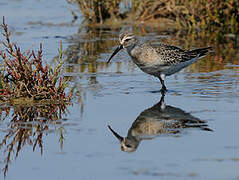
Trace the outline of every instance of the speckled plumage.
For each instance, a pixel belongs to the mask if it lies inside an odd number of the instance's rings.
[[[165,44],[161,44],[154,46],[148,43],[140,43],[135,36],[131,33],[123,32],[119,37],[120,45],[113,53],[108,61],[109,62],[116,53],[122,48],[126,49],[128,53],[131,57],[134,63],[144,72],[159,78],[161,82],[162,86],[162,92],[166,92],[166,87],[164,84],[164,80],[166,76],[169,76],[177,72],[193,63],[203,57],[212,49],[211,47],[201,48],[193,50],[184,50],[174,46],[170,46]]]
[[[111,131],[120,141],[121,150],[123,151],[132,152],[136,150],[142,140],[151,139],[160,135],[171,134],[177,134],[184,130],[182,129],[193,128],[197,128],[201,130],[208,131],[212,131],[209,127],[208,129],[206,122],[190,114],[179,108],[167,105],[164,102],[164,96],[162,96],[160,102],[149,108],[140,113],[140,114],[133,123],[128,131],[127,137],[122,137],[118,134],[109,126],[109,128]]]

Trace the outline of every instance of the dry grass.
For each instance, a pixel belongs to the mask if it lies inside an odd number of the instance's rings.
[[[102,1],[98,0],[92,0],[88,1],[84,0],[67,0],[72,3],[77,4],[82,13],[87,21],[91,23],[102,23],[109,19],[112,21],[116,18],[118,21],[122,20],[126,20],[130,17],[134,21],[146,22],[154,20],[157,21],[161,18],[165,18],[176,23],[179,28],[197,28],[211,30],[218,27],[222,28],[227,31],[236,32],[239,28],[239,4],[238,0],[228,0],[224,1],[218,0],[160,0],[157,1],[151,0],[126,1],[128,0],[106,0]]]
[[[85,18],[92,23],[103,23],[105,19],[114,18],[119,18],[120,16],[121,15],[118,7],[119,7],[121,0],[113,0],[109,1],[105,0],[100,1],[96,0],[67,0],[68,2],[77,4],[82,13],[83,15],[84,13]]]

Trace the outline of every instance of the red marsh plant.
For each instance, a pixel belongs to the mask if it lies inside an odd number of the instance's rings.
[[[53,68],[43,64],[42,51],[42,44],[37,52],[31,51],[22,52],[20,48],[16,43],[12,43],[10,39],[10,32],[3,16],[3,22],[0,26],[3,30],[3,35],[5,39],[2,43],[3,45],[0,50],[0,121],[10,120],[6,128],[0,130],[1,134],[0,141],[0,150],[3,150],[0,160],[0,164],[4,164],[2,169],[0,165],[0,171],[4,171],[4,178],[7,173],[9,164],[14,155],[16,159],[24,145],[28,145],[32,146],[34,152],[38,147],[42,155],[43,152],[43,136],[47,134],[52,125],[61,125],[62,116],[67,111],[66,107],[69,103],[71,95],[66,95],[65,90],[68,84],[62,79],[61,72],[63,61],[62,45],[60,45],[59,53],[56,65]],[[61,149],[63,145],[63,127],[59,127],[59,131],[60,135],[59,140]],[[3,104],[6,103],[10,103],[14,107],[4,106]],[[9,111],[12,107],[14,111]]]
[[[7,25],[3,16],[3,22],[1,26],[3,30],[3,35],[6,41],[2,42],[4,49],[0,49],[1,70],[0,79],[0,102],[7,102],[13,104],[23,104],[31,102],[31,103],[47,101],[55,101],[53,102],[62,101],[69,101],[71,96],[71,95],[66,96],[65,89],[67,87],[67,83],[64,81],[60,75],[62,64],[63,66],[62,45],[60,46],[59,53],[56,66],[53,68],[43,64],[42,51],[42,44],[40,44],[40,48],[37,52],[31,51],[22,52],[20,48],[16,43],[12,43],[10,39],[10,33]]]
[[[0,175],[2,171],[5,178],[6,176],[11,162],[18,157],[21,151],[24,151],[25,146],[31,146],[33,151],[39,151],[42,156],[44,149],[44,136],[48,135],[49,131],[55,130],[59,132],[59,139],[58,139],[61,151],[63,147],[64,135],[64,127],[62,119],[62,115],[66,113],[67,109],[64,103],[60,104],[52,104],[41,105],[27,106],[14,106],[13,110],[9,107],[0,107],[0,120],[4,120],[9,119],[7,127],[2,130],[0,130],[1,134],[0,141],[0,163]]]

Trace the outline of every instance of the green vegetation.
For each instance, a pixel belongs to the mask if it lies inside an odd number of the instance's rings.
[[[33,51],[29,51],[22,53],[19,47],[14,43],[10,42],[10,32],[8,31],[8,27],[5,22],[3,17],[3,24],[1,25],[4,31],[3,34],[6,40],[3,44],[5,50],[0,50],[0,57],[3,63],[1,66],[0,83],[0,102],[7,102],[13,104],[21,104],[36,103],[48,101],[65,101],[65,102],[70,100],[71,95],[66,96],[65,89],[67,84],[60,76],[61,68],[63,64],[62,47],[60,48],[58,57],[57,64],[54,68],[48,67],[47,65],[43,65],[42,56],[42,45],[40,45],[40,49],[37,54]]]
[[[233,33],[239,29],[239,0],[226,0],[224,1],[218,0],[160,0],[156,1],[152,0],[137,0],[133,1],[129,0],[83,0],[67,0],[70,2],[78,5],[78,6],[85,18],[90,23],[102,23],[108,21],[113,22],[118,21],[131,22],[135,21],[148,23],[146,22],[154,21],[154,23],[159,23],[166,20],[179,28],[191,29],[195,29],[199,28],[203,30],[209,30],[211,31],[216,28],[223,28],[223,30],[229,32],[233,32]]]

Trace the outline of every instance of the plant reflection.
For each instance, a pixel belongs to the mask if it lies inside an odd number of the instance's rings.
[[[108,126],[110,130],[113,134],[120,142],[120,146],[122,151],[130,152],[134,152],[138,147],[142,140],[152,139],[157,136],[164,134],[179,134],[185,129],[191,128],[195,128],[206,131],[213,131],[206,126],[208,126],[205,121],[199,119],[199,118],[195,117],[179,108],[167,105],[164,102],[164,96],[162,96],[160,102],[149,108],[143,111],[136,119],[133,123],[128,131],[127,137],[122,137],[109,126]]]
[[[221,70],[239,68],[235,66],[228,67],[227,65],[233,65],[238,64],[238,51],[237,34],[223,34],[220,30],[212,32],[187,32],[167,30],[168,31],[161,31],[160,27],[145,26],[143,25],[133,26],[125,25],[122,27],[82,26],[75,35],[71,36],[67,41],[71,44],[65,49],[64,54],[66,61],[64,68],[65,76],[68,77],[71,83],[71,90],[73,97],[78,103],[83,114],[88,94],[91,93],[94,95],[103,91],[106,85],[109,85],[102,76],[111,76],[128,73],[135,75],[137,67],[132,62],[129,57],[124,55],[123,52],[111,63],[107,64],[106,60],[110,55],[111,51],[114,49],[118,42],[118,35],[123,29],[127,29],[131,31],[144,41],[149,41],[156,44],[160,42],[183,47],[181,48],[192,49],[198,47],[212,46],[214,51],[203,59],[183,70],[186,73],[207,73],[207,76],[204,75],[200,76],[183,76],[187,81],[195,79],[200,82],[202,78],[209,81],[215,79],[214,75],[210,73]],[[231,87],[230,83],[223,86],[224,88]],[[231,82],[235,85],[238,81],[238,80]],[[220,77],[224,76],[223,72]]]
[[[1,135],[0,144],[0,149],[2,153],[1,160],[4,164],[1,169],[4,173],[4,176],[6,176],[8,170],[9,164],[13,158],[12,156],[18,157],[19,153],[25,145],[31,145],[34,152],[38,148],[43,155],[43,136],[48,134],[51,126],[54,125],[54,126],[58,125],[60,150],[63,146],[64,136],[64,127],[62,127],[60,119],[62,119],[62,115],[66,112],[66,104],[62,103],[63,104],[48,104],[44,105],[24,106],[14,106],[13,108],[7,107],[0,107],[0,115],[2,122],[11,119],[6,124],[6,128],[0,130]]]
[[[89,87],[93,86],[95,91],[99,91],[102,83],[103,82],[98,80],[98,76],[105,73],[111,75],[111,73],[130,72],[134,72],[136,67],[130,60],[131,57],[125,56],[129,62],[122,59],[113,63],[114,65],[106,63],[106,60],[112,50],[117,44],[118,35],[122,29],[129,29],[141,39],[155,43],[161,42],[178,46],[182,46],[187,49],[192,49],[197,47],[212,46],[214,51],[212,54],[185,69],[184,72],[214,72],[219,70],[228,69],[228,64],[235,65],[233,64],[238,64],[238,51],[237,34],[225,34],[219,30],[212,32],[184,32],[180,31],[176,32],[164,31],[160,31],[160,27],[149,27],[141,25],[139,26],[125,26],[120,28],[118,27],[93,27],[89,26],[80,28],[77,34],[69,39],[70,46],[66,49],[64,53],[67,58],[65,68],[66,76],[70,77],[72,81],[79,83],[79,79],[81,80],[85,78],[87,79],[87,84]],[[83,87],[80,85],[74,86],[74,90],[84,94],[84,90],[76,88]],[[85,83],[82,80],[80,84]],[[230,69],[238,67],[230,67]]]
[[[65,54],[67,57],[67,62],[69,63],[85,65],[76,70],[79,72],[86,72],[95,73],[99,70],[105,69],[109,68],[109,64],[106,63],[104,57],[101,61],[102,54],[106,53],[110,53],[114,46],[116,46],[118,42],[118,36],[122,29],[129,29],[135,34],[139,37],[143,37],[145,41],[155,42],[159,43],[160,41],[165,43],[174,45],[178,46],[182,46],[187,49],[192,49],[197,47],[212,46],[214,50],[215,54],[207,58],[206,66],[208,66],[208,68],[203,67],[209,72],[224,69],[225,63],[234,63],[237,61],[232,57],[236,57],[238,52],[237,50],[238,46],[237,40],[238,38],[238,34],[227,34],[223,33],[220,29],[216,31],[212,32],[203,31],[201,32],[190,31],[186,32],[184,31],[170,32],[170,30],[166,31],[160,31],[160,27],[134,26],[125,26],[121,28],[113,27],[93,27],[89,26],[85,27],[79,29],[77,35],[73,36],[68,40],[72,44],[65,50]],[[218,64],[215,69],[211,68],[214,64]],[[74,71],[74,69],[69,69],[69,71]],[[117,69],[118,72],[121,69]]]
[[[222,31],[218,30],[219,31],[209,32],[189,32],[191,33],[178,32],[174,35],[176,36],[171,36],[165,41],[172,42],[176,45],[181,46],[182,46],[187,49],[195,47],[200,47],[209,45],[213,47],[213,49],[214,53],[209,56],[206,57],[206,60],[199,61],[188,68],[190,72],[214,72],[220,70],[229,69],[226,65],[230,64],[235,65],[233,64],[238,64],[238,59],[236,58],[238,55],[238,44],[237,40],[238,38],[238,34],[224,34]],[[237,67],[233,67],[231,68],[235,68]]]

